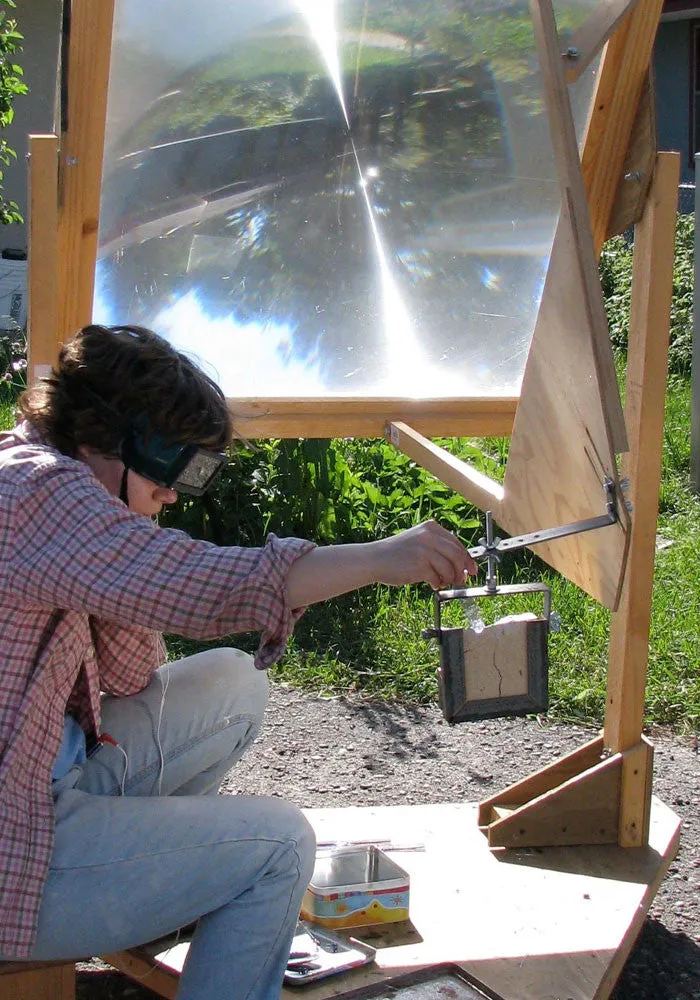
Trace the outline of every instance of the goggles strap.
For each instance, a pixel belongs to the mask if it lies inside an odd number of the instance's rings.
[[[128,496],[128,468],[125,464],[121,480],[119,498],[128,508],[129,503]]]

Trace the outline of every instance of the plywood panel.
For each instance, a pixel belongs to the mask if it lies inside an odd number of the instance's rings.
[[[585,519],[605,512],[603,484],[606,478],[617,479],[617,468],[602,410],[592,353],[584,292],[578,277],[573,236],[567,218],[562,218],[543,296],[542,306],[526,370],[522,397],[516,417],[504,484],[505,494],[500,513],[500,526],[513,535]],[[614,608],[618,602],[627,545],[627,513],[620,503],[621,520],[618,524],[536,546],[536,554],[607,607]]]
[[[407,850],[393,855],[410,874],[410,924],[390,925],[370,942],[379,949],[376,963],[304,988],[305,1000],[321,1000],[419,968],[443,962],[457,962],[508,1000],[539,1000],[561,996],[577,1000],[605,1000],[615,980],[608,973],[613,965],[617,974],[634,941],[657,888],[677,848],[679,821],[672,811],[654,799],[649,847],[632,852],[613,846],[547,848],[537,852],[490,851],[476,823],[476,806],[469,804],[323,809],[306,812],[320,841],[387,840],[396,844],[424,844],[424,850]],[[156,956],[175,979],[187,953],[186,944]],[[283,1000],[295,1000],[299,994],[287,988],[282,993]],[[369,932],[356,932],[369,941]]]
[[[617,481],[616,451],[626,447],[626,437],[585,200],[585,194],[561,60],[557,53],[553,13],[548,0],[533,1],[531,8],[552,114],[552,132],[562,177],[562,208],[535,333],[526,368],[506,472],[500,524],[512,535],[588,518],[604,512],[603,487],[605,480]],[[539,556],[609,608],[617,607],[627,549],[627,527],[623,505],[619,524],[536,547]]]

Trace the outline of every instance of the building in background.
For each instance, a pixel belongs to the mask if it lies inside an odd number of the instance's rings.
[[[680,151],[681,155],[681,180],[685,185],[694,183],[694,154],[700,151],[700,3],[687,0],[666,0],[656,42],[654,60],[655,85],[657,100],[657,128],[659,149]],[[692,194],[688,192],[689,197],[681,197],[681,208],[692,211]]]

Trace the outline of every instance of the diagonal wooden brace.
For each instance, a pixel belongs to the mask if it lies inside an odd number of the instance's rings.
[[[642,846],[648,838],[649,814],[651,798],[651,771],[653,752],[651,744],[644,739],[630,750],[614,754],[607,753],[600,737],[480,803],[478,821],[492,848],[505,847],[566,846],[585,844],[618,843],[623,846]],[[623,785],[634,786],[635,794],[629,797],[635,807],[626,812],[621,809]]]

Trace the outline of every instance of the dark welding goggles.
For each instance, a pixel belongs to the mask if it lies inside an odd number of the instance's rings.
[[[170,443],[155,433],[148,433],[137,424],[126,433],[119,446],[119,455],[126,468],[130,469],[157,485],[180,492],[198,496],[204,494],[212,485],[228,461],[226,454],[210,451],[193,444]]]

